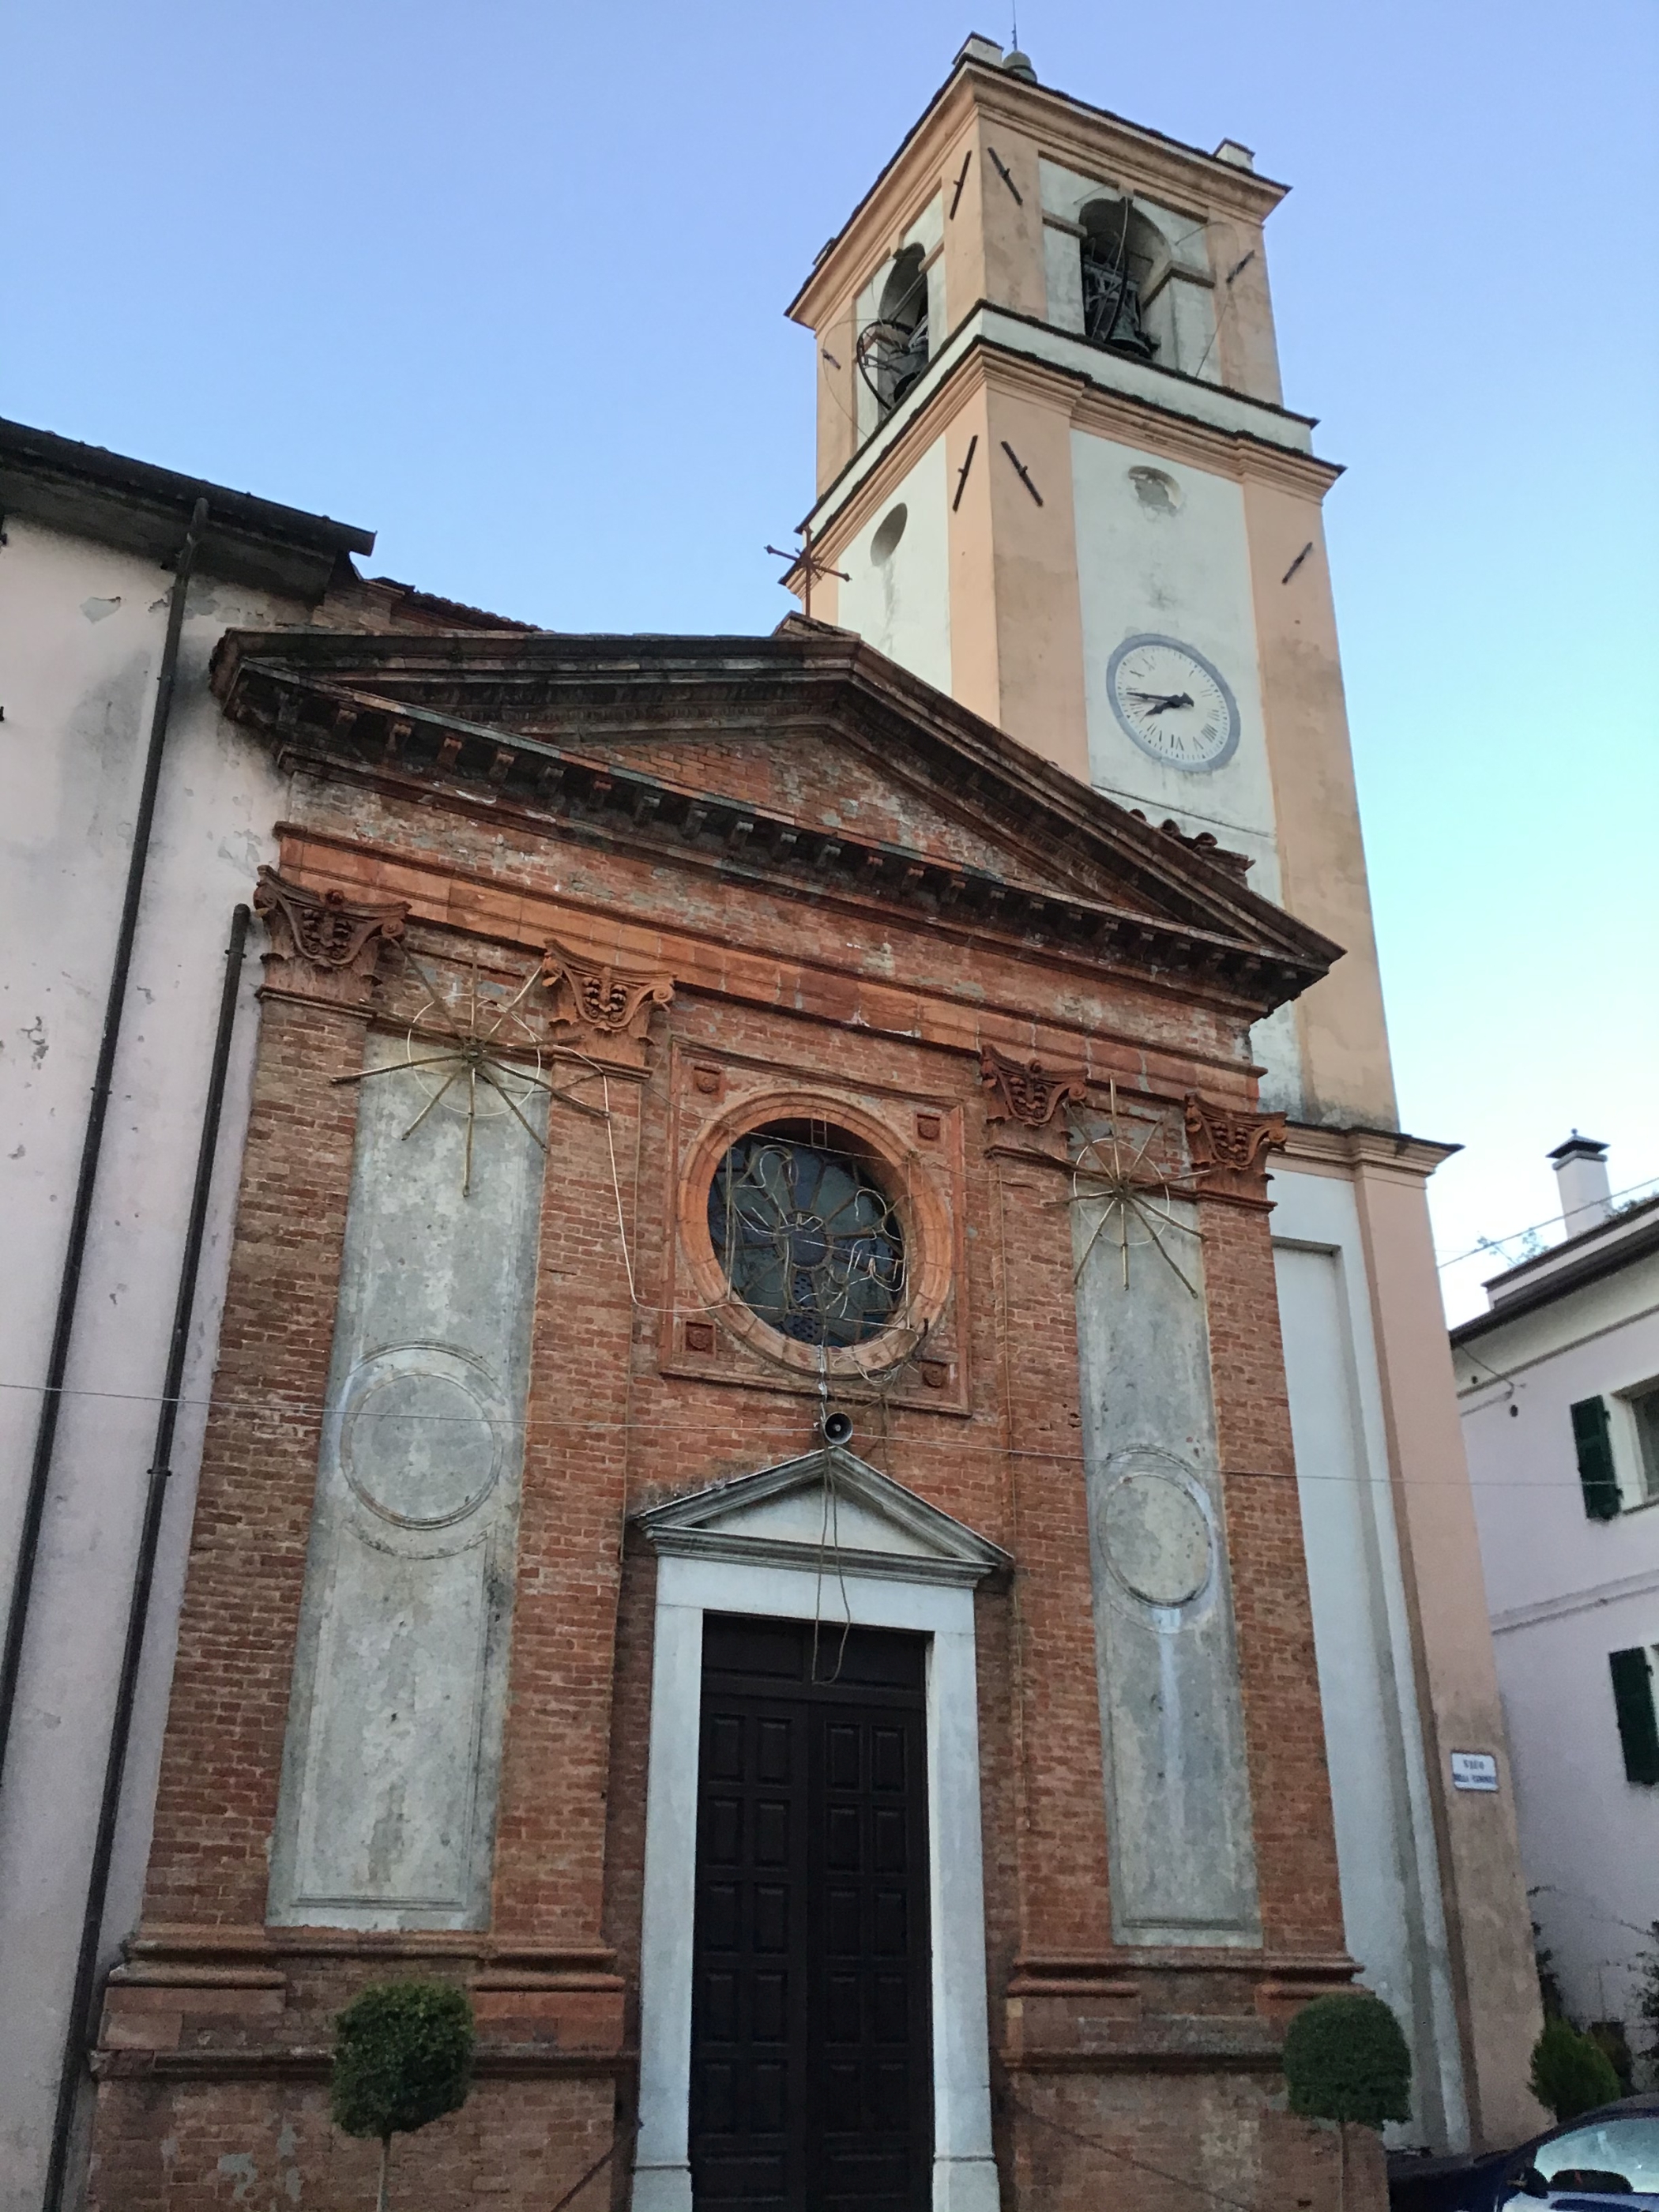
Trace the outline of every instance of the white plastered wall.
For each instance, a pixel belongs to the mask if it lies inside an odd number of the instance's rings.
[[[304,622],[304,610],[198,574],[190,590],[175,699],[41,1544],[0,1821],[0,1986],[14,1994],[0,2108],[0,2212],[37,2212],[138,1529],[155,1431],[232,908],[249,898],[259,862],[271,860],[285,783],[265,754],[223,723],[205,683],[208,655],[227,627]],[[6,670],[0,768],[0,1160],[8,1264],[0,1275],[0,1577],[9,1593],[151,712],[171,575],[151,561],[9,516],[0,580],[0,663]],[[106,1960],[137,1918],[203,1426],[222,1298],[254,1045],[262,932],[252,932],[232,1052],[215,1182],[106,1918]]]
[[[1158,823],[1172,818],[1188,835],[1207,832],[1251,859],[1250,889],[1272,900],[1280,896],[1273,793],[1267,755],[1243,495],[1239,483],[1088,431],[1072,434],[1074,510],[1091,773],[1095,787]],[[1121,728],[1109,702],[1107,673],[1112,653],[1125,638],[1141,632],[1167,635],[1194,647],[1220,670],[1233,694],[1240,719],[1239,744],[1229,760],[1213,769],[1184,772],[1144,753]],[[1253,1031],[1254,1049],[1267,1070],[1263,1102],[1276,1107],[1300,1100],[1299,1049],[1292,1007],[1286,1005]],[[1172,506],[1146,501],[1137,489],[1136,471],[1150,471],[1173,487]]]
[[[1358,1218],[1352,1186],[1345,1179],[1275,1168],[1270,1186],[1280,1315],[1347,1944],[1367,1985],[1392,2006],[1413,2047],[1413,2118],[1390,2137],[1443,2151],[1467,2147],[1468,2126],[1426,1768]]]
[[[925,451],[894,492],[848,546],[836,562],[848,579],[839,588],[836,620],[909,671],[948,693],[951,687],[951,635],[948,554],[948,500],[945,439],[941,435]],[[901,506],[906,510],[902,529],[890,551],[881,553],[884,527]]]

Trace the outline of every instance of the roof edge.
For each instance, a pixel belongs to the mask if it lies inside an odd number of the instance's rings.
[[[1454,1347],[1483,1336],[1659,1252],[1659,1210],[1651,1219],[1632,1233],[1599,1249],[1586,1250],[1555,1273],[1520,1288],[1485,1312],[1452,1328],[1448,1334]],[[1559,1248],[1543,1257],[1557,1257],[1563,1248]],[[1659,1200],[1650,1202],[1659,1209]]]
[[[372,554],[376,535],[369,531],[6,418],[0,418],[0,501],[9,512],[50,527],[147,555],[171,566],[198,501],[206,500],[210,516],[198,563],[206,571],[308,599],[319,599],[337,569],[354,554]]]

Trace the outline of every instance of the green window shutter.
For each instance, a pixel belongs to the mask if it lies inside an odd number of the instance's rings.
[[[1656,1714],[1651,1672],[1646,1651],[1640,1646],[1608,1654],[1618,1725],[1627,1780],[1650,1785],[1659,1784],[1659,1717]]]
[[[1578,1470],[1588,1516],[1606,1521],[1616,1516],[1620,1509],[1620,1492],[1613,1456],[1608,1411],[1603,1398],[1596,1396],[1575,1403],[1570,1407]]]

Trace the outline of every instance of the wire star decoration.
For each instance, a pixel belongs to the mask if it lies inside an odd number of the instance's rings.
[[[608,1121],[608,1113],[547,1079],[543,1072],[543,1049],[537,1030],[520,1009],[540,977],[536,967],[509,998],[483,985],[475,950],[469,973],[453,997],[443,990],[410,954],[404,957],[427,994],[408,1025],[403,1058],[332,1079],[336,1085],[357,1084],[379,1076],[412,1073],[427,1101],[401,1134],[406,1142],[439,1108],[464,1118],[462,1196],[471,1195],[475,1129],[479,1118],[497,1119],[508,1113],[544,1153],[547,1141],[522,1109],[538,1091],[597,1120]]]
[[[1115,1244],[1119,1249],[1122,1286],[1130,1286],[1132,1246],[1151,1245],[1194,1297],[1199,1291],[1164,1242],[1170,1231],[1201,1243],[1203,1232],[1176,1217],[1171,1201],[1192,1195],[1185,1177],[1170,1178],[1147,1164],[1147,1154],[1161,1127],[1154,1121],[1137,1145],[1132,1132],[1121,1127],[1115,1085],[1109,1084],[1107,1127],[1091,1134],[1074,1113],[1067,1115],[1078,1144],[1069,1196],[1047,1204],[1096,1210],[1073,1274],[1079,1281],[1097,1243]]]

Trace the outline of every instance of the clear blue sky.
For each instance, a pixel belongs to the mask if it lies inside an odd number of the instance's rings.
[[[61,0],[12,13],[6,56],[0,412],[378,529],[380,571],[515,616],[573,629],[767,629],[786,609],[762,545],[781,541],[811,496],[811,345],[781,314],[801,276],[945,75],[968,30],[1008,40],[1006,2],[573,6],[450,1]],[[1406,1125],[1469,1147],[1437,1181],[1443,1250],[1547,1216],[1554,1191],[1541,1154],[1573,1125],[1612,1141],[1615,1185],[1658,1176],[1659,624],[1655,619],[1658,16],[1652,0],[1448,1],[1168,0],[1141,9],[1024,0],[1020,33],[1043,79],[1206,148],[1232,135],[1295,191],[1268,230],[1288,404],[1322,416],[1321,449],[1351,467],[1328,506],[1362,798]]]

